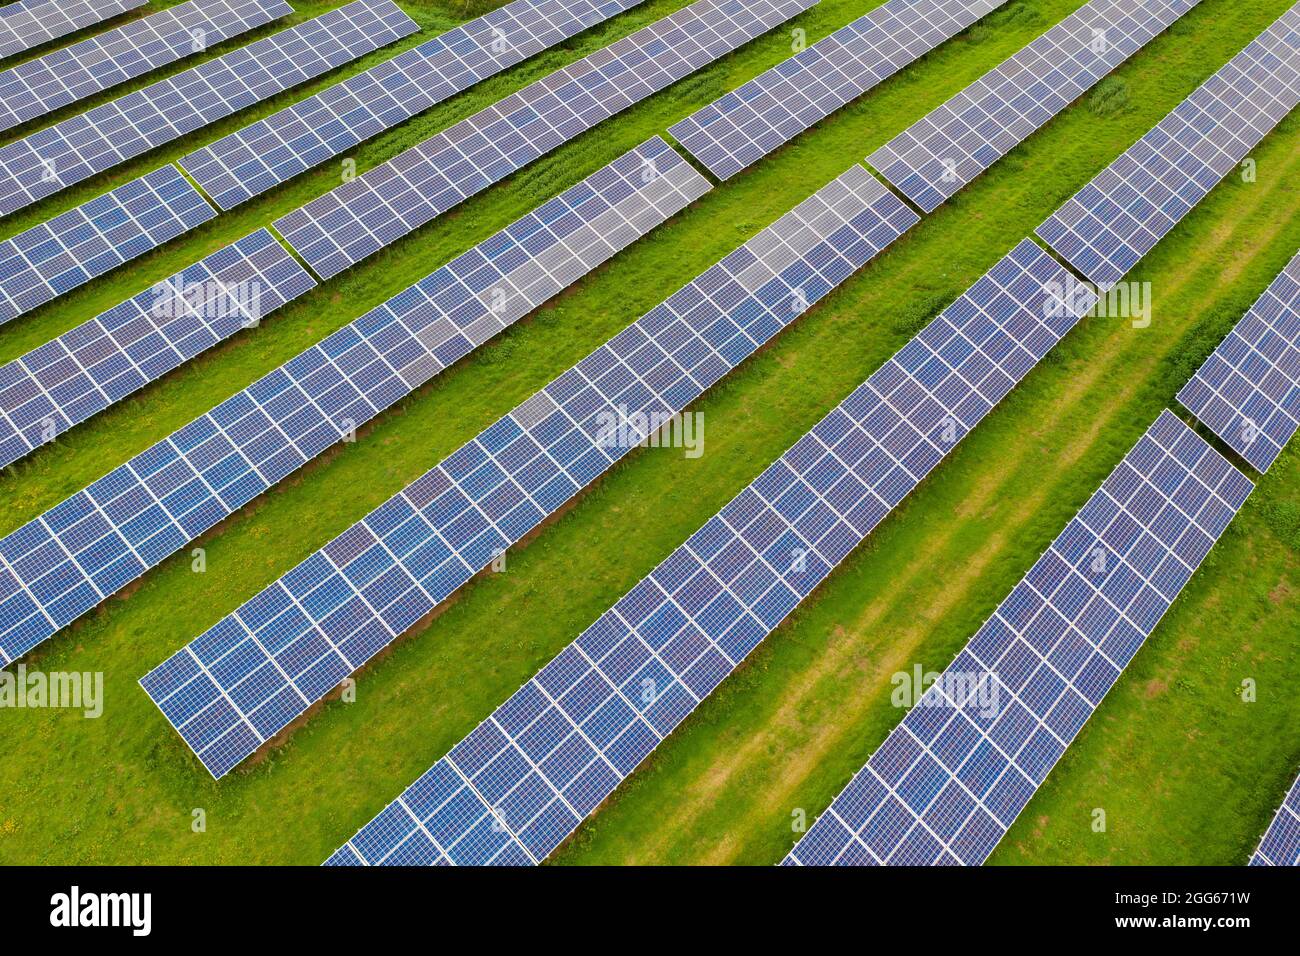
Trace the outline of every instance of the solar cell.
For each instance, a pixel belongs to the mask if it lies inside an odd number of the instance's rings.
[[[419,27],[390,0],[359,0],[131,93],[0,148],[0,214],[8,214],[158,146],[182,136],[417,31]]]
[[[673,136],[717,177],[726,180],[928,52],[1001,5],[1006,0],[890,0],[669,128]]]
[[[1300,777],[1298,777],[1272,822],[1250,862],[1251,866],[1300,866]]]
[[[1235,56],[1146,134],[1038,227],[1037,234],[1081,273],[1104,289],[1110,288],[1224,177],[1238,166],[1259,141],[1300,102],[1300,7],[1298,3]]]
[[[229,135],[184,157],[179,164],[224,211],[374,136],[526,58],[638,4],[644,0],[517,0],[508,4]]]
[[[173,166],[165,166],[0,243],[0,325],[39,306],[213,218],[217,213]]]
[[[1154,628],[1253,489],[1252,483],[1167,409],[1163,412],[1006,599],[790,852],[785,862],[792,865],[978,865],[986,859]]]
[[[0,74],[0,131],[6,130],[195,53],[293,12],[284,0],[191,0],[23,63]]]
[[[712,267],[158,667],[141,683],[214,777],[222,776],[478,572],[623,457],[629,450],[770,339],[917,221],[917,216],[863,168],[857,165]]]
[[[194,264],[46,344],[0,368],[0,469],[242,329],[258,324],[269,313],[314,287],[316,282],[266,229],[260,229]]]
[[[43,3],[14,3],[0,10],[0,57],[7,57],[98,23],[145,4],[148,0],[53,0]]]
[[[1020,244],[489,717],[328,860],[332,863],[452,862],[462,864],[541,862],[763,640],[1054,344],[1091,304],[1092,296],[1028,239]]]
[[[707,64],[812,5],[816,0],[698,0],[694,3],[526,87],[277,220],[274,225],[293,249],[322,277],[331,277],[598,123]]]
[[[918,206],[930,213],[1099,81],[1195,5],[1200,0],[1092,0],[871,154],[867,161]]]
[[[1258,471],[1267,471],[1300,425],[1300,254],[1296,255],[1179,393],[1177,399]]]
[[[0,601],[0,659],[17,657],[332,445],[529,309],[532,302],[567,284],[691,200],[707,184],[660,140],[651,140],[371,312],[301,354],[0,542],[0,568],[6,563],[38,603]]]

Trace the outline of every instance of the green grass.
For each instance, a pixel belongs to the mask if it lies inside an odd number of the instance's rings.
[[[362,431],[361,441],[332,451],[202,539],[209,570],[199,576],[181,554],[27,657],[32,668],[105,672],[106,715],[93,722],[59,711],[0,711],[8,753],[0,768],[0,862],[319,862],[576,635],[1009,248],[1287,7],[1285,0],[1209,0],[914,230],[696,404],[707,423],[704,457],[648,449],[630,456],[524,548],[511,552],[507,573],[483,577],[359,675],[357,703],[329,702],[260,758],[215,785],[135,684],[138,677],[726,252],[1076,7],[1077,0],[1018,0],[715,191]],[[1153,284],[1154,322],[1140,331],[1113,319],[1085,320],[907,502],[677,731],[556,857],[560,863],[777,861],[792,842],[791,812],[819,813],[902,715],[889,704],[890,675],[917,662],[937,670],[951,658],[1300,244],[1300,123],[1292,116],[1257,149],[1258,182],[1226,181],[1132,274]],[[1297,618],[1300,455],[1279,462],[995,854],[994,862],[1242,863],[1300,764]],[[0,475],[0,534],[13,529],[562,188],[790,53],[781,29],[585,135],[143,392]],[[17,355],[336,184],[339,167],[330,163],[0,330],[0,361]],[[681,5],[652,1],[447,103],[354,152],[361,170],[535,78]],[[283,97],[119,171],[126,180],[302,95]],[[812,41],[860,14],[869,4],[827,0],[796,20]],[[4,224],[14,232],[107,189],[112,173]],[[447,6],[402,3],[423,24],[451,23]],[[1243,704],[1235,694],[1245,676],[1258,681],[1259,702]],[[207,811],[207,833],[190,832],[192,809]],[[1091,833],[1094,807],[1107,810],[1107,833]],[[299,3],[301,17],[331,5]]]

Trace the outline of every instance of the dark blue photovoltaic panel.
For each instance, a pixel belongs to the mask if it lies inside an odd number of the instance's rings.
[[[541,862],[833,569],[1090,307],[1094,298],[1036,245],[1026,239],[716,515],[327,862],[334,864],[385,864],[409,859],[460,864],[515,862],[521,847],[532,862]],[[452,796],[471,811],[450,822],[442,808]],[[455,791],[462,781],[472,788],[475,802]],[[485,837],[482,822],[486,814],[494,824]],[[430,837],[437,854],[422,851]]]
[[[0,657],[17,657],[257,496],[539,303],[635,239],[707,189],[707,182],[657,138],[624,156],[358,320],[341,329],[0,542],[0,555],[27,589],[30,598],[0,606]]]
[[[1250,862],[1251,866],[1300,866],[1300,777],[1298,777],[1272,822]]]
[[[98,23],[145,4],[148,0],[50,0],[46,2],[12,3],[0,10],[0,57],[7,57]]]
[[[669,128],[669,132],[718,178],[726,180],[960,32],[1007,0],[890,0]]]
[[[1177,396],[1179,401],[1262,474],[1271,466],[1300,425],[1300,253],[1292,259]]]
[[[510,3],[210,144],[179,160],[182,167],[224,211],[390,128],[486,78],[638,4],[644,0],[516,0]]]
[[[1160,122],[1038,227],[1037,234],[1081,273],[1103,289],[1109,289],[1164,236],[1300,102],[1300,7],[1298,3],[1211,77]]]
[[[1042,783],[1250,494],[1253,484],[1172,413],[1165,410],[995,612],[785,858],[789,865],[979,865],[984,861]]]
[[[292,248],[322,277],[332,277],[598,123],[710,63],[812,5],[817,0],[698,0],[694,3],[526,87],[277,220],[274,225]]]
[[[666,419],[686,406],[919,220],[917,216],[861,166],[855,166],[701,275],[169,659],[141,680],[145,689],[214,776],[222,776],[491,562],[612,466]]]
[[[242,329],[254,326],[271,312],[317,285],[313,279],[267,230],[262,229],[226,247],[31,352],[0,367],[0,469]]]
[[[1144,46],[1200,0],[1092,0],[871,154],[867,161],[926,213],[935,209]]]
[[[371,52],[417,31],[419,27],[390,0],[356,0],[352,3],[163,80],[0,148],[0,214],[9,214],[84,179]]]
[[[293,12],[285,0],[192,0],[175,6],[0,72],[0,131],[6,130],[153,70],[179,60]]]
[[[35,308],[215,217],[217,213],[170,164],[125,184],[97,198],[0,243],[0,325]]]

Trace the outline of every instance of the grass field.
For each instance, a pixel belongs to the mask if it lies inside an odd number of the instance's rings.
[[[1286,0],[1206,0],[1087,96],[917,227],[696,404],[706,420],[704,457],[648,448],[629,456],[554,524],[508,558],[508,571],[472,581],[445,610],[360,673],[356,703],[330,702],[259,758],[216,785],[135,683],[142,674],[760,228],[1081,4],[1076,0],[1015,1],[706,197],[518,325],[203,538],[206,574],[180,554],[26,658],[30,668],[105,672],[105,716],[91,721],[67,711],[0,711],[0,863],[317,863],[397,794],[1056,207],[1290,5]],[[1256,150],[1257,182],[1229,177],[1129,277],[1152,283],[1153,323],[1140,330],[1119,319],[1087,319],[557,853],[557,863],[776,863],[790,846],[796,809],[812,821],[902,715],[889,702],[893,672],[944,666],[1300,245],[1300,119],[1292,115]],[[1300,765],[1300,460],[1293,447],[1266,479],[995,853],[993,863],[1244,863]],[[561,189],[790,53],[788,26],[607,122],[30,457],[0,474],[0,534],[7,533]],[[0,361],[7,361],[337,184],[340,167],[330,163],[0,330]],[[362,170],[532,80],[682,5],[653,0],[456,98],[354,152]],[[8,236],[414,43],[477,10],[398,0],[427,30],[318,82],[122,167],[0,223]],[[814,41],[875,3],[825,0],[792,23]],[[302,20],[338,4],[295,1]],[[1258,702],[1238,698],[1243,678],[1257,681]],[[1107,832],[1091,832],[1093,808],[1106,810]],[[191,832],[193,809],[206,810],[207,832]]]

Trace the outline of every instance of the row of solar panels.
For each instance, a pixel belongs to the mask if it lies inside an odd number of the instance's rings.
[[[1278,866],[1300,866],[1300,777],[1297,777],[1251,860],[1251,865]]]
[[[72,33],[144,5],[148,0],[45,0],[47,2],[13,3],[0,10],[0,57],[7,57]]]
[[[330,859],[331,863],[529,863],[546,856],[921,478],[1093,303],[1093,294],[1069,293],[1071,276],[1027,239],[571,645]],[[1253,489],[1250,481],[1171,413],[1164,412],[949,671],[974,679],[943,683],[916,709],[793,852],[788,862],[980,862],[987,856]],[[219,654],[238,647],[230,620],[254,641],[265,605],[256,599],[209,633]],[[221,657],[202,663],[196,641],[193,666],[220,671]],[[298,568],[299,580],[312,581],[311,560]],[[1300,63],[1300,44],[1293,44],[1287,62]],[[995,315],[1010,323],[1000,339]]]
[[[0,214],[10,213],[83,180],[416,32],[419,27],[390,0],[356,0],[345,6],[251,44],[0,147]]]
[[[189,0],[183,3],[31,60],[0,73],[0,131],[6,130],[86,97],[202,51],[232,37],[264,25],[293,11],[285,0]]]

